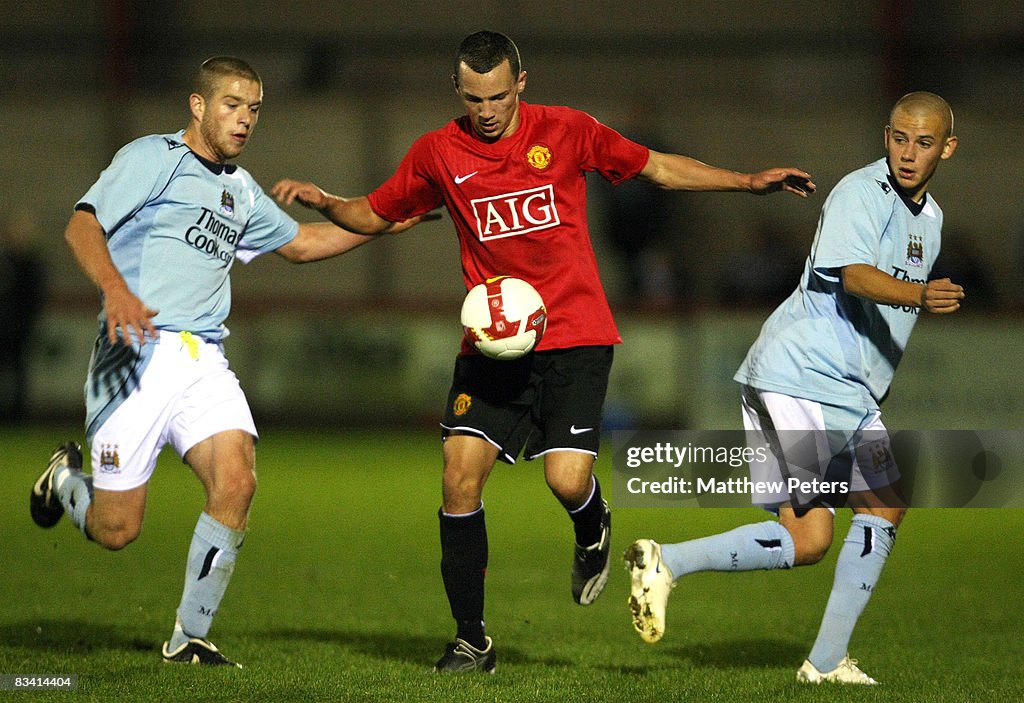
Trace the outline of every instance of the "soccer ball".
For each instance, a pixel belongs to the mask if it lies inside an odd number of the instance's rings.
[[[461,320],[466,338],[485,356],[499,360],[516,360],[530,352],[540,342],[546,328],[547,312],[540,294],[527,282],[517,278],[506,276],[498,276],[476,286],[468,292],[461,309]]]

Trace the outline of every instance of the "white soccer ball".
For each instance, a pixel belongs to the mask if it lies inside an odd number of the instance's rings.
[[[468,292],[461,309],[461,320],[466,337],[481,353],[490,358],[500,360],[516,360],[530,352],[540,341],[546,328],[547,314],[542,298],[534,287],[522,279],[506,276],[498,276],[476,286]]]

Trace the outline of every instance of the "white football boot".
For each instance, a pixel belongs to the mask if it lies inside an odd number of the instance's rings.
[[[805,660],[797,673],[797,681],[804,683],[810,683],[819,684],[824,682],[833,683],[869,685],[876,685],[880,683],[868,675],[857,666],[857,661],[845,656],[834,670],[824,673],[819,671],[809,660]]]
[[[654,643],[661,639],[665,632],[667,600],[674,585],[673,575],[662,559],[661,545],[652,540],[642,539],[636,541],[628,547],[624,554],[624,559],[631,575],[631,594],[628,601],[634,628],[647,643]]]

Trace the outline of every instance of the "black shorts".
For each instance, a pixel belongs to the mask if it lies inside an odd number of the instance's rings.
[[[499,361],[476,355],[458,356],[442,423],[444,438],[456,431],[480,436],[499,448],[499,458],[512,464],[521,451],[527,461],[552,450],[576,450],[597,456],[603,407],[613,356],[613,346],[588,346],[565,349],[535,352],[515,361]]]

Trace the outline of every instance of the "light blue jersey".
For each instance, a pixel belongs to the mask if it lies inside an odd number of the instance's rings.
[[[235,257],[246,263],[295,239],[299,224],[277,207],[245,170],[234,165],[217,164],[201,158],[184,145],[182,131],[172,135],[152,135],[138,139],[124,146],[75,208],[93,211],[104,230],[112,259],[133,293],[159,313],[152,322],[159,329],[191,332],[211,341],[219,341],[228,335],[224,322],[230,310],[231,298],[229,273]],[[100,313],[101,330],[105,324],[105,312]]]
[[[879,304],[844,292],[839,269],[850,264],[868,264],[900,279],[924,284],[940,250],[942,211],[929,196],[918,205],[903,197],[890,178],[885,157],[844,177],[831,192],[823,207],[813,245],[798,289],[771,314],[734,378],[745,385],[833,405],[875,409],[887,392],[920,311],[918,307]]]

